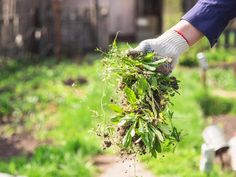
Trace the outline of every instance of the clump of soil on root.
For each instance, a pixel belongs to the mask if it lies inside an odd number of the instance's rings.
[[[115,145],[122,154],[150,154],[155,157],[165,149],[169,149],[175,146],[176,142],[180,141],[180,133],[173,124],[172,121],[173,113],[170,108],[171,102],[171,98],[178,92],[179,86],[179,82],[175,77],[170,74],[170,64],[171,60],[168,58],[161,57],[154,53],[141,54],[134,56],[128,56],[125,51],[117,47],[116,42],[114,42],[110,50],[106,53],[103,52],[104,58],[103,60],[105,80],[107,83],[115,81],[117,89],[108,107],[113,111],[113,115],[110,119],[110,123],[106,124],[98,130],[98,134],[104,138],[104,148],[108,148]]]

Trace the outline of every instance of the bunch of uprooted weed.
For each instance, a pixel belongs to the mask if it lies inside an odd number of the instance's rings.
[[[176,142],[180,140],[180,134],[174,126],[172,120],[173,112],[169,110],[170,98],[173,97],[179,88],[177,79],[166,73],[157,72],[162,68],[169,65],[170,59],[157,56],[154,53],[142,54],[134,56],[128,56],[126,52],[118,47],[117,46],[115,41],[110,50],[106,53],[103,52],[105,58],[102,60],[104,67],[104,73],[107,79],[117,80],[117,89],[115,99],[113,97],[109,106],[113,111],[116,114],[110,119],[112,123],[102,132],[97,133],[105,138],[104,143],[104,147],[109,147],[112,145],[118,146],[121,152],[126,154],[142,154],[151,153],[152,156],[156,157],[157,153],[162,152],[163,147],[169,146],[172,147]]]

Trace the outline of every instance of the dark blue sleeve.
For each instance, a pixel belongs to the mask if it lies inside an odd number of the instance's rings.
[[[187,21],[204,34],[208,39],[212,47],[217,41],[217,40],[230,20],[236,17],[236,0],[199,0],[194,7],[183,16],[182,19]]]

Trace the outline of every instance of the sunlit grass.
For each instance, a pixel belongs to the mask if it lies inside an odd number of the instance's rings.
[[[96,136],[88,132],[92,129],[96,127],[97,121],[93,111],[101,112],[101,100],[103,91],[102,88],[103,86],[99,76],[100,69],[100,65],[96,64],[90,66],[85,64],[81,67],[74,63],[69,61],[62,62],[59,64],[52,63],[47,61],[33,65],[29,64],[14,66],[14,72],[13,67],[14,64],[11,60],[12,66],[6,66],[4,72],[6,77],[1,77],[1,87],[13,86],[11,90],[6,90],[1,93],[0,104],[8,104],[5,109],[10,118],[14,119],[15,123],[11,125],[12,133],[17,128],[17,120],[19,116],[25,120],[25,129],[32,131],[32,136],[42,141],[46,140],[50,140],[51,144],[41,146],[37,148],[31,157],[21,156],[23,157],[14,157],[6,161],[0,161],[0,171],[12,174],[23,175],[35,177],[53,177],[58,176],[65,177],[78,176],[85,177],[94,176],[95,170],[90,161],[91,155],[94,155],[101,151],[100,143]],[[89,82],[84,85],[77,85],[73,87],[64,85],[63,81],[69,78],[76,78],[83,75]],[[12,97],[14,106],[8,100]],[[3,133],[8,135],[9,128]]]
[[[51,60],[33,64],[28,64],[20,62],[16,63],[12,62],[2,69],[2,75],[0,85],[1,88],[10,87],[1,92],[0,104],[6,106],[5,110],[10,117],[14,118],[15,123],[11,127],[12,134],[19,125],[17,119],[22,115],[25,121],[24,128],[32,131],[32,135],[37,139],[43,141],[48,139],[51,140],[51,144],[47,144],[37,148],[31,157],[22,156],[12,158],[6,161],[0,161],[0,171],[15,174],[25,175],[31,177],[52,177],[56,176],[67,177],[74,176],[85,177],[94,176],[96,172],[95,168],[91,163],[91,158],[96,154],[101,152],[101,144],[98,138],[94,135],[90,133],[90,129],[96,128],[97,122],[102,121],[94,115],[101,113],[101,99],[103,96],[104,86],[100,76],[101,72],[101,65],[97,62],[91,65],[84,64],[80,65],[70,61],[64,61],[58,64]],[[160,156],[158,159],[143,158],[145,163],[157,176],[195,176],[199,177],[204,176],[198,169],[200,154],[200,147],[203,141],[201,137],[201,132],[205,125],[203,114],[197,101],[197,96],[205,91],[200,80],[200,73],[198,69],[188,69],[180,67],[173,73],[181,82],[180,94],[175,97],[173,101],[174,117],[174,122],[177,127],[183,131],[184,137],[174,152],[168,152],[164,153],[165,157]],[[219,87],[219,88],[232,90],[234,87],[232,71],[216,70],[209,70],[209,81],[219,81],[219,84],[209,84],[209,93],[213,89]],[[88,83],[84,85],[78,85],[73,87],[64,85],[63,81],[69,78],[76,78],[79,76],[87,77]],[[211,176],[232,176],[230,173],[224,172],[216,165]],[[104,97],[104,103],[108,102],[108,98],[112,88],[108,88],[107,96]],[[227,75],[227,79],[224,81],[225,75]],[[223,80],[226,84],[221,84]]]

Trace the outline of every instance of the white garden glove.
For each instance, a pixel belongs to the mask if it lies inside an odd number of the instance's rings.
[[[141,52],[144,53],[151,52],[155,52],[158,56],[167,57],[172,59],[170,66],[170,70],[172,71],[175,67],[178,61],[179,56],[183,53],[188,50],[189,46],[185,38],[177,32],[171,29],[164,33],[159,37],[154,39],[150,39],[142,41],[136,48],[130,51],[129,50],[129,55],[133,55],[137,54]]]

